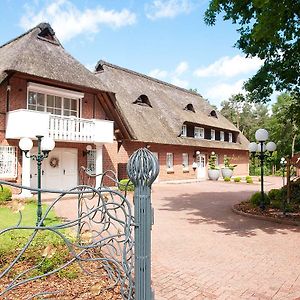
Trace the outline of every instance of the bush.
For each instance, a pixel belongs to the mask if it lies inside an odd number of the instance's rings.
[[[12,196],[12,192],[10,188],[6,187],[1,187],[0,185],[0,202],[2,201],[6,201],[11,200]]]
[[[261,201],[261,192],[257,192],[253,194],[250,198],[250,203],[254,206],[259,206]],[[265,205],[269,205],[270,203],[270,201],[268,196],[265,192],[264,195]]]
[[[249,176],[248,179],[246,176],[246,183],[251,184],[253,183],[253,181],[252,177]]]
[[[121,180],[120,181],[118,187],[120,191],[134,191],[134,186],[132,182],[131,183],[130,179],[123,179]]]
[[[240,182],[241,181],[241,177],[235,177],[234,180],[234,182]]]
[[[231,180],[231,178],[229,177],[224,177],[224,181],[226,182],[230,182]]]
[[[248,175],[244,178],[247,180],[248,179],[252,179],[252,177]]]
[[[282,201],[283,194],[281,190],[282,189],[271,189],[268,194],[268,196],[271,202]]]

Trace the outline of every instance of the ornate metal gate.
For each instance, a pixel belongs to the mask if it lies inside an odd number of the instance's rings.
[[[127,167],[129,177],[135,185],[135,217],[133,216],[130,201],[127,196],[126,187],[123,193],[118,189],[105,187],[103,183],[107,177],[115,182],[117,188],[121,185],[110,172],[96,176],[102,176],[101,187],[95,188],[86,184],[79,185],[68,191],[42,190],[34,189],[6,182],[0,182],[0,184],[29,190],[35,192],[52,193],[58,196],[50,203],[43,213],[41,221],[36,225],[29,226],[24,224],[22,211],[23,207],[21,202],[12,202],[11,207],[18,215],[18,220],[15,225],[6,228],[0,231],[0,238],[6,236],[10,238],[21,236],[22,243],[10,257],[11,261],[3,261],[0,254],[0,297],[4,299],[45,299],[52,296],[59,300],[64,294],[64,290],[51,287],[38,291],[39,284],[36,288],[34,283],[64,270],[75,263],[81,271],[97,280],[105,275],[104,282],[98,290],[117,290],[123,299],[130,299],[146,300],[151,299],[151,283],[150,247],[151,213],[150,188],[158,173],[158,161],[147,149],[139,149],[131,157]],[[48,220],[53,210],[58,211],[76,201],[76,218],[64,219],[50,224]],[[41,274],[38,270],[55,255],[55,251],[67,251],[68,255],[66,259],[51,269],[45,271]],[[55,237],[56,241],[55,245],[44,242],[42,247],[36,247],[41,239],[47,240],[48,233]],[[29,262],[26,261],[26,253],[32,249],[36,251],[35,259]],[[30,294],[22,294],[25,285],[30,285]],[[135,241],[133,232],[135,228]],[[146,238],[141,240],[143,234]]]

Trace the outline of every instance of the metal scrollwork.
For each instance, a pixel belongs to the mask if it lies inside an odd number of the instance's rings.
[[[15,299],[14,292],[28,283],[32,283],[32,292],[27,299],[41,299],[36,297],[54,295],[57,300],[59,294],[63,294],[64,290],[51,288],[40,291],[33,287],[35,281],[56,273],[73,264],[77,264],[82,272],[97,279],[100,271],[105,273],[108,279],[106,289],[113,289],[118,288],[120,295],[123,299],[134,299],[134,285],[133,274],[134,262],[133,217],[129,200],[120,191],[102,186],[96,188],[83,184],[68,191],[58,191],[42,189],[40,191],[59,195],[49,205],[43,214],[40,224],[31,226],[24,226],[22,221],[23,215],[21,209],[18,210],[19,219],[15,225],[4,229],[0,231],[0,236],[12,232],[30,231],[25,245],[16,250],[11,261],[0,262],[0,299]],[[63,262],[53,270],[40,274],[34,272],[48,258],[53,254],[53,247],[49,244],[39,255],[39,259],[30,267],[20,269],[27,251],[33,246],[40,232],[51,232],[59,238],[64,248],[69,254],[69,259]],[[60,220],[56,225],[47,225],[47,219],[51,211],[59,209],[59,205],[65,201],[72,202],[76,201],[77,209],[77,217],[69,220]],[[6,185],[29,190],[33,192],[39,190],[1,181],[0,185]],[[102,175],[102,184],[106,175]]]

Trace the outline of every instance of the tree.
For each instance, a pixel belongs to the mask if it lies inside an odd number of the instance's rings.
[[[250,141],[254,139],[255,132],[258,128],[263,127],[268,118],[268,107],[263,104],[252,104],[249,99],[241,94],[237,94],[231,96],[228,100],[221,102],[221,113],[235,125]]]
[[[231,20],[233,24],[237,24],[240,36],[235,46],[243,51],[247,57],[252,57],[256,56],[264,61],[262,66],[254,76],[245,83],[245,88],[250,94],[252,101],[266,103],[274,90],[281,91],[290,91],[297,95],[299,100],[300,88],[300,0],[250,0],[246,1],[236,0],[211,0],[205,14],[204,21],[209,25],[215,25],[217,15],[223,13],[223,20]]]
[[[270,133],[272,140],[276,141],[279,158],[283,156],[293,156],[296,151],[300,151],[300,104],[298,100],[294,96],[287,94],[282,94],[277,97],[277,101],[272,107],[272,114],[266,126]]]

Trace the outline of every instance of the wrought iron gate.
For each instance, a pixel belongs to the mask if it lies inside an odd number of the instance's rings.
[[[4,299],[45,299],[53,295],[59,299],[64,294],[64,290],[51,287],[39,291],[33,284],[42,279],[58,273],[71,265],[76,264],[82,272],[97,279],[105,273],[105,290],[117,289],[123,299],[149,300],[153,297],[151,290],[151,248],[150,236],[152,213],[150,197],[151,186],[158,174],[158,161],[148,149],[139,149],[130,158],[127,167],[129,177],[135,186],[134,202],[135,206],[135,217],[133,216],[130,201],[127,196],[126,187],[124,193],[115,188],[107,188],[103,184],[107,178],[115,182],[116,187],[121,187],[111,171],[94,176],[102,176],[101,186],[96,188],[86,184],[79,185],[68,191],[34,189],[6,182],[0,182],[1,185],[6,185],[17,188],[27,189],[33,192],[51,193],[58,196],[48,206],[42,215],[41,221],[36,225],[23,225],[22,202],[12,202],[11,207],[18,215],[18,220],[15,225],[6,228],[0,231],[0,238],[6,235],[12,238],[17,233],[23,232],[27,234],[26,239],[12,255],[10,261],[3,261],[0,254],[0,297]],[[65,205],[76,202],[76,218],[65,219],[49,224],[48,219],[53,210],[59,211]],[[65,251],[68,250],[68,258],[56,267],[41,274],[37,272],[43,264],[54,256],[56,251]],[[37,244],[36,240],[47,237],[47,233],[56,236],[57,244],[53,245],[45,243],[36,250],[36,259],[28,264],[26,260],[26,254],[33,246]],[[19,298],[23,286],[31,284],[30,293]]]

